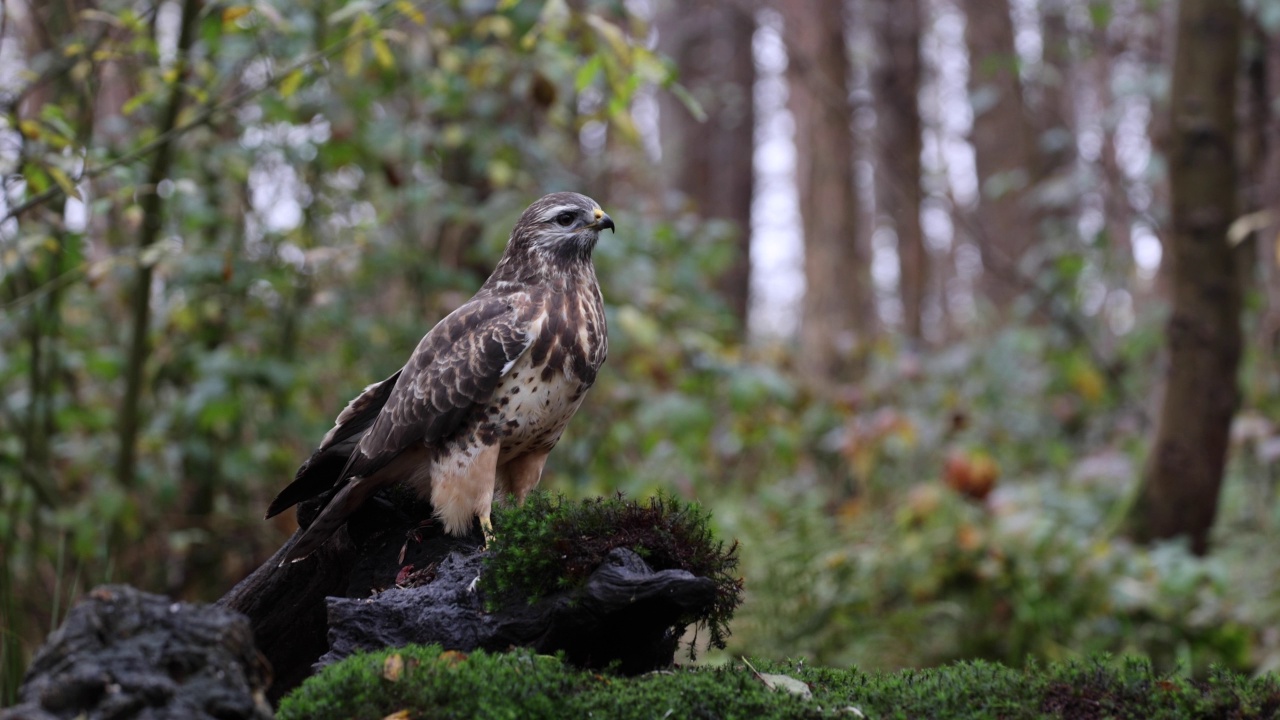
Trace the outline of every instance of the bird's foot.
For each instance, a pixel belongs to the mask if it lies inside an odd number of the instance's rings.
[[[491,520],[487,513],[479,518],[482,530],[483,536],[482,542],[479,548],[482,551],[487,550],[489,545],[493,540],[495,536]]]

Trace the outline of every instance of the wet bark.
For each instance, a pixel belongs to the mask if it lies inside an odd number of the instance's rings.
[[[1242,344],[1240,320],[1243,281],[1235,251],[1227,242],[1227,229],[1238,213],[1237,168],[1235,152],[1237,83],[1242,19],[1238,4],[1204,0],[1184,0],[1179,7],[1170,110],[1169,158],[1172,218],[1167,257],[1171,262],[1172,313],[1166,331],[1168,362],[1165,377],[1165,395],[1140,495],[1131,517],[1134,536],[1143,541],[1187,535],[1195,553],[1207,552],[1227,456],[1230,423],[1239,401],[1237,374]]]
[[[896,233],[899,264],[899,291],[903,312],[903,330],[909,338],[918,341],[923,338],[923,310],[928,284],[930,260],[925,246],[920,217],[922,198],[922,124],[918,102],[922,65],[920,51],[922,4],[920,0],[881,0],[876,7],[883,46],[883,53],[876,83],[877,131],[880,139],[877,167],[877,199],[880,213],[888,219]]]
[[[967,20],[965,35],[970,59],[970,94],[973,101],[974,118],[971,139],[974,146],[980,193],[979,207],[975,217],[976,237],[983,261],[982,292],[995,311],[1003,315],[1021,293],[1020,268],[1024,256],[1034,242],[1035,229],[1028,201],[1029,189],[1033,182],[1035,142],[1034,130],[1025,110],[1022,85],[1018,74],[1013,25],[1008,0],[965,0]]]
[[[849,94],[851,70],[845,43],[844,3],[803,0],[780,0],[778,6],[785,20],[784,37],[788,54],[787,76],[790,109],[795,123],[797,184],[804,239],[804,271],[806,283],[800,328],[800,368],[816,383],[846,380],[855,374],[858,349],[870,333],[874,319],[869,270],[869,252],[859,236],[860,210],[854,176],[854,145]]]
[[[707,116],[702,121],[671,93],[662,93],[661,126],[664,171],[672,185],[691,200],[704,218],[729,221],[733,226],[735,250],[730,266],[716,280],[720,293],[745,329],[748,311],[750,282],[751,205],[754,191],[753,158],[755,120],[753,98],[755,70],[751,44],[756,23],[746,4],[681,0],[665,8],[658,18],[660,50],[676,62],[680,82],[693,95]]]

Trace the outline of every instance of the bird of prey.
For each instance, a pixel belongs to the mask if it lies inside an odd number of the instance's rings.
[[[607,332],[602,298],[591,258],[600,232],[615,225],[594,200],[576,193],[558,191],[530,204],[514,226],[501,260],[475,296],[442,320],[424,336],[404,366],[388,378],[369,386],[346,406],[318,447],[267,509],[268,519],[299,502],[339,486],[330,501],[286,553],[285,562],[301,560],[320,547],[375,490],[405,481],[433,504],[436,517],[451,535],[466,535],[477,515],[487,534],[491,532],[490,511],[495,492],[523,499],[538,483],[547,457],[583,400],[607,354]]]

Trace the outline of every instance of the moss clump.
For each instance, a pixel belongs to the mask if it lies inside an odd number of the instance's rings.
[[[443,652],[439,646],[414,646],[355,656],[326,669],[284,699],[277,714],[279,719],[384,718],[401,710],[416,720],[455,718],[606,718],[625,720],[670,717],[740,718],[788,720],[829,717],[1000,719],[1067,718],[1073,720],[1123,718],[1163,720],[1201,718],[1275,718],[1280,711],[1280,685],[1274,677],[1252,679],[1217,669],[1203,682],[1157,674],[1146,660],[1100,657],[1020,671],[985,662],[961,663],[934,669],[871,674],[852,669],[809,668],[797,663],[754,662],[758,672],[785,674],[808,684],[812,698],[767,688],[762,676],[742,665],[718,668],[690,668],[629,678],[597,674],[573,668],[554,658],[521,651],[500,654]]]
[[[680,569],[715,581],[717,589],[715,604],[704,618],[689,618],[688,622],[703,622],[709,627],[711,645],[723,649],[729,620],[741,601],[742,581],[733,575],[738,563],[736,542],[729,546],[713,538],[708,513],[695,504],[660,495],[642,503],[618,496],[573,502],[536,491],[521,505],[510,502],[495,512],[496,537],[489,547],[490,553],[480,584],[493,605],[520,596],[532,603],[553,592],[579,587],[614,548],[628,548],[640,554],[654,570]]]
[[[493,654],[480,651],[469,655],[442,651],[440,645],[409,647],[354,656],[323,670],[281,701],[277,720],[378,720],[404,710],[414,720],[517,718],[528,720],[595,717],[621,720],[669,717],[754,718],[795,718],[818,717],[815,711],[800,698],[770,691],[749,674],[729,669],[655,674],[634,678],[613,677],[576,669],[553,657],[534,655],[525,650]]]
[[[761,671],[788,674],[809,684],[815,701],[834,708],[839,703],[856,706],[870,718],[957,718],[1013,720],[1039,718],[1164,720],[1218,718],[1276,718],[1280,712],[1280,684],[1274,676],[1252,679],[1216,668],[1205,682],[1157,673],[1145,658],[1098,655],[1083,659],[1017,670],[984,661],[964,662],[932,669],[867,674],[854,670],[808,668],[792,663],[763,663]]]

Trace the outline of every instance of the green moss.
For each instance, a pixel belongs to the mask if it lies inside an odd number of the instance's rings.
[[[527,598],[530,603],[555,591],[571,589],[581,585],[615,547],[634,549],[654,570],[679,569],[714,580],[717,587],[716,603],[705,617],[685,619],[709,626],[712,646],[723,648],[729,620],[741,601],[742,581],[733,575],[738,563],[736,542],[728,547],[712,535],[708,513],[695,504],[660,495],[642,503],[619,496],[572,502],[540,492],[531,494],[522,505],[508,503],[494,513],[496,535],[480,582],[492,605],[516,597]]]
[[[791,675],[810,684],[816,702],[843,703],[857,707],[870,718],[929,718],[933,717],[1016,720],[1020,718],[1124,718],[1156,720],[1182,718],[1276,718],[1280,712],[1280,684],[1273,675],[1254,680],[1217,668],[1205,683],[1156,672],[1145,658],[1097,656],[1038,668],[1034,663],[1022,671],[983,661],[958,663],[933,669],[867,674],[854,670],[810,668],[788,663],[764,663],[760,670]]]
[[[406,709],[413,720],[488,719],[554,720],[592,717],[624,720],[669,717],[756,718],[793,718],[818,717],[815,710],[799,698],[770,691],[748,673],[727,669],[657,673],[635,678],[607,676],[576,669],[553,657],[537,656],[523,650],[507,653],[443,653],[439,645],[409,647],[353,656],[311,678],[282,701],[276,717],[282,720],[376,720]],[[402,669],[394,681],[386,671],[391,656],[397,656]]]
[[[607,718],[621,720],[673,717],[788,719],[855,717],[892,718],[1024,719],[1040,718],[1152,718],[1275,718],[1280,710],[1280,683],[1272,676],[1255,679],[1217,670],[1203,683],[1155,673],[1145,660],[1098,657],[1041,668],[1015,670],[987,662],[959,663],[935,669],[871,674],[852,669],[811,668],[797,663],[754,662],[759,673],[779,673],[806,682],[813,693],[811,699],[769,689],[757,674],[744,666],[684,669],[630,678],[602,675],[576,669],[556,659],[523,651],[508,653],[442,653],[440,646],[417,646],[356,656],[324,670],[283,700],[277,717],[284,719],[382,718],[402,710],[416,720],[452,718]]]

